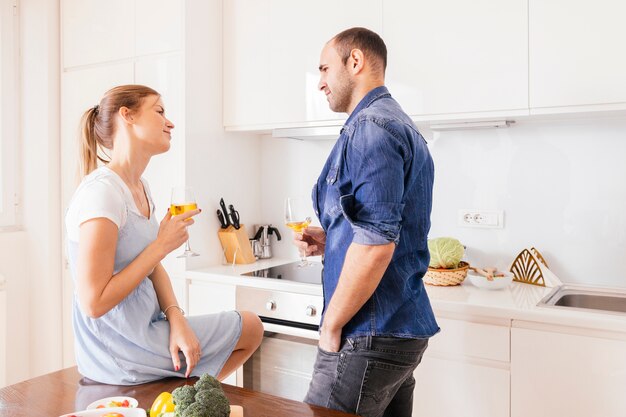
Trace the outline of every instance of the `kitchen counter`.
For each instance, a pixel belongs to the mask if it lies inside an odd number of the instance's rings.
[[[111,396],[129,396],[138,400],[140,408],[149,410],[155,398],[163,391],[169,392],[182,385],[195,382],[197,378],[184,379],[176,378],[169,378],[145,384],[133,386],[118,386],[99,384],[83,379],[76,367],[72,367],[18,383],[0,389],[0,417],[9,417],[58,416],[76,411],[84,410],[88,404],[99,399]],[[231,404],[243,406],[243,417],[348,417],[353,415],[307,404],[224,384],[223,389]]]
[[[433,308],[437,315],[469,315],[506,320],[525,321],[606,331],[626,333],[626,314],[619,314],[548,307],[538,307],[537,303],[552,289],[532,285],[513,282],[509,288],[501,290],[486,290],[475,287],[466,279],[461,285],[449,287],[426,286]],[[262,288],[314,295],[322,295],[321,285],[282,281],[276,279],[244,276],[240,274],[296,261],[292,259],[276,259],[272,258],[245,265],[222,265],[187,271],[185,275],[187,279],[224,284]]]
[[[253,263],[237,265],[221,265],[194,270],[187,270],[184,276],[188,279],[224,284],[236,285],[259,288],[292,292],[310,295],[323,295],[321,285],[311,284],[267,278],[247,276],[243,276],[242,274],[253,271],[298,261],[297,259],[289,259],[272,258],[259,260]],[[308,259],[312,261],[320,262],[320,257],[309,257]]]

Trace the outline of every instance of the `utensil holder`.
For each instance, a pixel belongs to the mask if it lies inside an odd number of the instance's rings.
[[[256,259],[252,251],[252,249],[248,235],[243,224],[241,224],[239,229],[236,229],[231,225],[224,229],[219,229],[218,234],[224,253],[227,262],[234,264],[248,264],[256,261]]]

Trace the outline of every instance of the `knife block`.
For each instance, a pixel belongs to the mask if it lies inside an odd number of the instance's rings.
[[[227,262],[233,264],[248,264],[256,261],[245,227],[242,223],[239,229],[236,229],[231,225],[224,229],[219,229],[218,234],[224,253]]]

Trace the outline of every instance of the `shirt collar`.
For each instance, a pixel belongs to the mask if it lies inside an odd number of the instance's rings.
[[[357,105],[349,117],[344,125],[344,127],[350,124],[350,123],[356,116],[359,112],[365,108],[369,107],[373,102],[385,96],[391,96],[386,86],[379,86],[369,91]]]

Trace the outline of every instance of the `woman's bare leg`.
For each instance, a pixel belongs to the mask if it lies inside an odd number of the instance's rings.
[[[241,366],[256,350],[260,346],[263,336],[263,326],[261,321],[257,315],[251,312],[245,311],[241,311],[242,327],[241,335],[232,353],[223,367],[217,378],[221,381]]]

